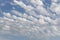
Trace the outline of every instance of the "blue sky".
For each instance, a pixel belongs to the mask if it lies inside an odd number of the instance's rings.
[[[60,22],[59,19],[60,21],[60,10],[59,12],[60,8],[60,5],[59,0],[0,0],[0,40],[60,40],[60,24],[59,26]]]

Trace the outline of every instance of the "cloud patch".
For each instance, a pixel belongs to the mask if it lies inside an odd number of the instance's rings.
[[[60,13],[59,15],[60,12],[59,11],[60,5],[55,2],[57,1],[52,1],[52,3],[50,7],[46,9],[44,6],[43,1],[41,0],[37,1],[39,0],[26,0],[30,2],[29,3],[31,4],[27,5],[21,0],[20,1],[14,0],[14,4],[17,5],[18,5],[24,9],[25,11],[26,12],[22,13],[16,10],[12,10],[9,12],[3,12],[3,17],[0,17],[0,33],[6,34],[10,34],[18,36],[24,36],[28,37],[32,39],[32,38],[36,39],[34,38],[38,39],[36,40],[47,37],[48,38],[54,36],[52,37],[59,36],[60,36],[60,26],[59,28],[60,24],[59,26],[60,22],[59,19],[60,21],[60,15],[59,17]],[[52,18],[55,17],[55,19]],[[47,3],[46,5],[48,5]],[[37,2],[37,3],[36,4],[36,2]],[[53,13],[52,14],[52,12],[53,12]]]

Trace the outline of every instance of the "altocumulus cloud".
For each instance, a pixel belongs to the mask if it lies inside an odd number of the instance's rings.
[[[26,11],[22,13],[16,10],[14,10],[15,8],[9,12],[2,12],[3,15],[3,17],[0,17],[0,34],[11,34],[11,35],[15,35],[15,36],[25,36],[29,38],[32,39],[32,38],[37,39],[37,40],[42,38],[49,38],[49,37],[52,37],[52,36],[55,37],[55,36],[60,36],[60,21],[59,20],[60,20],[60,11],[59,11],[60,10],[60,3],[58,3],[58,0],[51,0],[51,4],[47,4],[47,2],[46,2],[46,5],[44,5],[43,1],[45,1],[45,0],[25,0],[25,3],[24,0],[13,0],[13,2],[12,5],[17,5],[21,7]],[[1,37],[0,39],[4,40]],[[44,6],[46,6],[46,8]],[[49,6],[49,5],[51,5]],[[47,5],[48,5],[48,6]],[[8,40],[8,39],[7,40]]]

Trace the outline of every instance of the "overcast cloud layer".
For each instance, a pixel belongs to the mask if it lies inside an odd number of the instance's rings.
[[[12,35],[20,37],[21,36],[29,38],[29,40],[34,40],[34,39],[38,40],[42,38],[49,38],[53,36],[54,37],[59,36],[60,38],[60,5],[59,0],[49,0],[51,1],[47,0],[48,1],[44,0],[12,0],[14,1],[9,4],[16,6],[17,6],[17,5],[23,9],[22,12],[21,12],[17,10],[14,9],[16,9],[14,6],[10,12],[3,12],[1,8],[0,13],[1,15],[1,12],[3,16],[0,17],[0,33],[1,37],[0,35],[0,40],[9,40],[10,39],[5,37],[5,39],[4,38],[3,36],[6,35],[10,35],[14,36]],[[0,6],[4,6],[5,4],[6,3],[1,3]]]

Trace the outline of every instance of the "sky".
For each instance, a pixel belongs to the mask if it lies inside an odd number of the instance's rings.
[[[60,40],[60,0],[0,0],[0,40]]]

